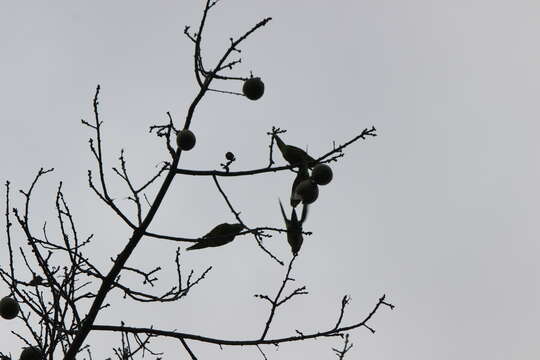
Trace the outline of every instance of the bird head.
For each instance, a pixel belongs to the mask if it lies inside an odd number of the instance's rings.
[[[242,224],[238,223],[234,223],[236,224],[231,224],[231,228],[232,232],[237,233],[241,232],[242,230],[246,229],[246,226]]]

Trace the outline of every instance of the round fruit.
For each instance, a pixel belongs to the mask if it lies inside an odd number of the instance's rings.
[[[195,135],[188,129],[182,129],[177,135],[177,144],[179,148],[185,151],[189,151],[190,150],[195,146],[196,140]]]
[[[225,155],[226,159],[229,161],[234,161],[235,159],[235,155],[231,152],[227,152]]]
[[[325,185],[331,182],[333,175],[332,169],[327,165],[325,164],[318,164],[313,168],[311,176],[312,180],[319,185]]]
[[[42,355],[38,348],[34,347],[25,347],[20,356],[19,360],[42,360]]]
[[[19,303],[18,305],[17,301],[10,297],[5,297],[0,300],[0,316],[5,319],[9,320],[15,318],[18,314],[20,310]]]
[[[257,100],[263,96],[264,92],[264,84],[259,77],[255,77],[255,78],[252,77],[244,82],[243,89],[243,93],[248,99],[253,100]]]
[[[302,200],[303,204],[310,204],[314,202],[318,197],[319,192],[317,184],[310,179],[301,181],[296,188],[295,192]]]

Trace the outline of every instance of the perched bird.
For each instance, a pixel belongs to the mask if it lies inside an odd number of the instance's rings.
[[[286,145],[277,134],[274,134],[275,139],[279,149],[282,154],[283,158],[292,165],[298,165],[302,163],[312,163],[316,161],[303,150],[297,147],[290,145]]]
[[[309,173],[307,167],[304,162],[303,166],[302,164],[299,169],[296,177],[294,181],[292,186],[291,193],[290,203],[293,208],[295,208],[302,200],[301,196],[296,192],[297,186],[303,181],[309,179]]]
[[[192,250],[205,248],[210,247],[214,247],[221,246],[233,241],[236,236],[244,229],[244,225],[237,223],[233,224],[223,223],[213,228],[210,232],[203,236],[201,240],[195,244],[187,248],[187,250]]]
[[[281,201],[279,201],[281,212],[286,225],[287,233],[287,238],[288,242],[291,247],[291,250],[294,256],[298,254],[303,242],[302,226],[307,216],[308,206],[304,204],[300,221],[297,216],[295,208],[292,209],[291,218],[287,219],[285,212],[282,205]]]

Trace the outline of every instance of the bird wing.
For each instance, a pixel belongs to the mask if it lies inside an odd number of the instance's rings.
[[[303,224],[307,218],[309,211],[308,211],[309,209],[308,204],[304,204],[303,207],[300,222]]]
[[[302,227],[302,223],[298,219],[295,209],[293,208],[291,216],[290,225],[288,229],[287,235],[287,239],[291,248],[293,255],[297,255],[301,247],[303,242]]]
[[[216,237],[224,234],[227,232],[228,226],[230,224],[224,223],[223,223],[216,226],[205,235],[202,237],[205,238]]]
[[[287,149],[286,153],[287,159],[286,160],[292,164],[303,163],[305,162],[310,163],[315,161],[315,159],[313,158],[304,150],[295,146],[289,145],[287,145]]]
[[[205,235],[195,244],[187,248],[186,250],[192,250],[205,248],[210,247],[220,246],[225,244],[233,240],[234,236],[231,237],[228,230],[229,230],[231,225],[226,223],[223,223],[216,226]]]

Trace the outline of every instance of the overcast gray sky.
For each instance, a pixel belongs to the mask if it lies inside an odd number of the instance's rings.
[[[241,97],[211,93],[200,104],[191,127],[197,136],[197,147],[182,157],[181,168],[218,168],[228,150],[237,154],[236,170],[266,166],[269,129],[274,125],[288,130],[283,139],[318,155],[330,150],[333,141],[342,143],[367,127],[376,126],[379,136],[353,144],[334,168],[335,181],[323,188],[304,227],[315,234],[306,239],[294,270],[297,285],[306,285],[311,295],[296,298],[277,316],[269,337],[293,336],[295,328],[305,332],[330,328],[335,322],[343,294],[352,296],[345,323],[362,320],[383,293],[397,309],[381,309],[370,323],[378,333],[359,328],[351,334],[354,347],[347,359],[453,359],[539,359],[538,324],[540,319],[539,250],[540,220],[538,95],[540,91],[540,2],[532,0],[496,1],[479,0],[273,1],[223,0],[210,14],[202,55],[210,66],[234,38],[267,15],[274,20],[242,45],[242,63],[233,74],[247,76],[250,70],[264,79],[267,93],[256,103]],[[27,187],[40,166],[57,168],[38,187],[33,205],[33,228],[38,233],[45,220],[55,230],[54,193],[60,179],[82,234],[95,233],[95,241],[88,253],[105,272],[130,235],[127,228],[88,190],[86,170],[95,168],[86,142],[91,134],[79,121],[92,118],[91,100],[98,82],[102,86],[101,105],[107,167],[116,166],[120,149],[125,148],[130,172],[141,184],[168,155],[161,142],[147,132],[150,125],[165,122],[169,110],[180,127],[196,91],[192,68],[192,46],[182,33],[185,25],[198,25],[203,1],[32,1],[3,3],[0,15],[0,96],[2,181],[12,180],[15,206],[23,203],[15,190]],[[231,339],[258,338],[269,308],[252,294],[276,292],[285,270],[260,251],[251,237],[245,236],[222,248],[182,254],[184,268],[199,272],[209,265],[215,266],[205,281],[181,302],[162,306],[124,302],[116,291],[110,294],[112,306],[97,319],[99,323],[151,326]],[[192,237],[201,236],[216,224],[234,220],[210,178],[177,177],[150,230]],[[281,173],[222,180],[225,189],[249,226],[283,226],[277,199],[287,199],[293,174]],[[145,238],[129,263],[146,269],[165,265],[158,291],[174,281],[173,255],[176,244]],[[333,359],[331,348],[342,345],[336,338],[265,348],[269,359]],[[256,348],[224,348],[191,343],[200,359],[262,359]],[[18,356],[21,343],[7,332],[19,326],[15,322],[1,321],[0,349]],[[89,336],[97,360],[113,355],[108,348],[119,344],[117,336]],[[168,351],[164,359],[188,358],[176,341],[156,341],[156,350]],[[276,236],[266,244],[284,260],[291,255],[284,236]],[[111,186],[118,200],[128,196],[128,191],[110,172]],[[241,83],[221,83],[220,89],[238,91]],[[5,247],[0,262],[7,265]],[[21,278],[28,275],[21,265]]]

